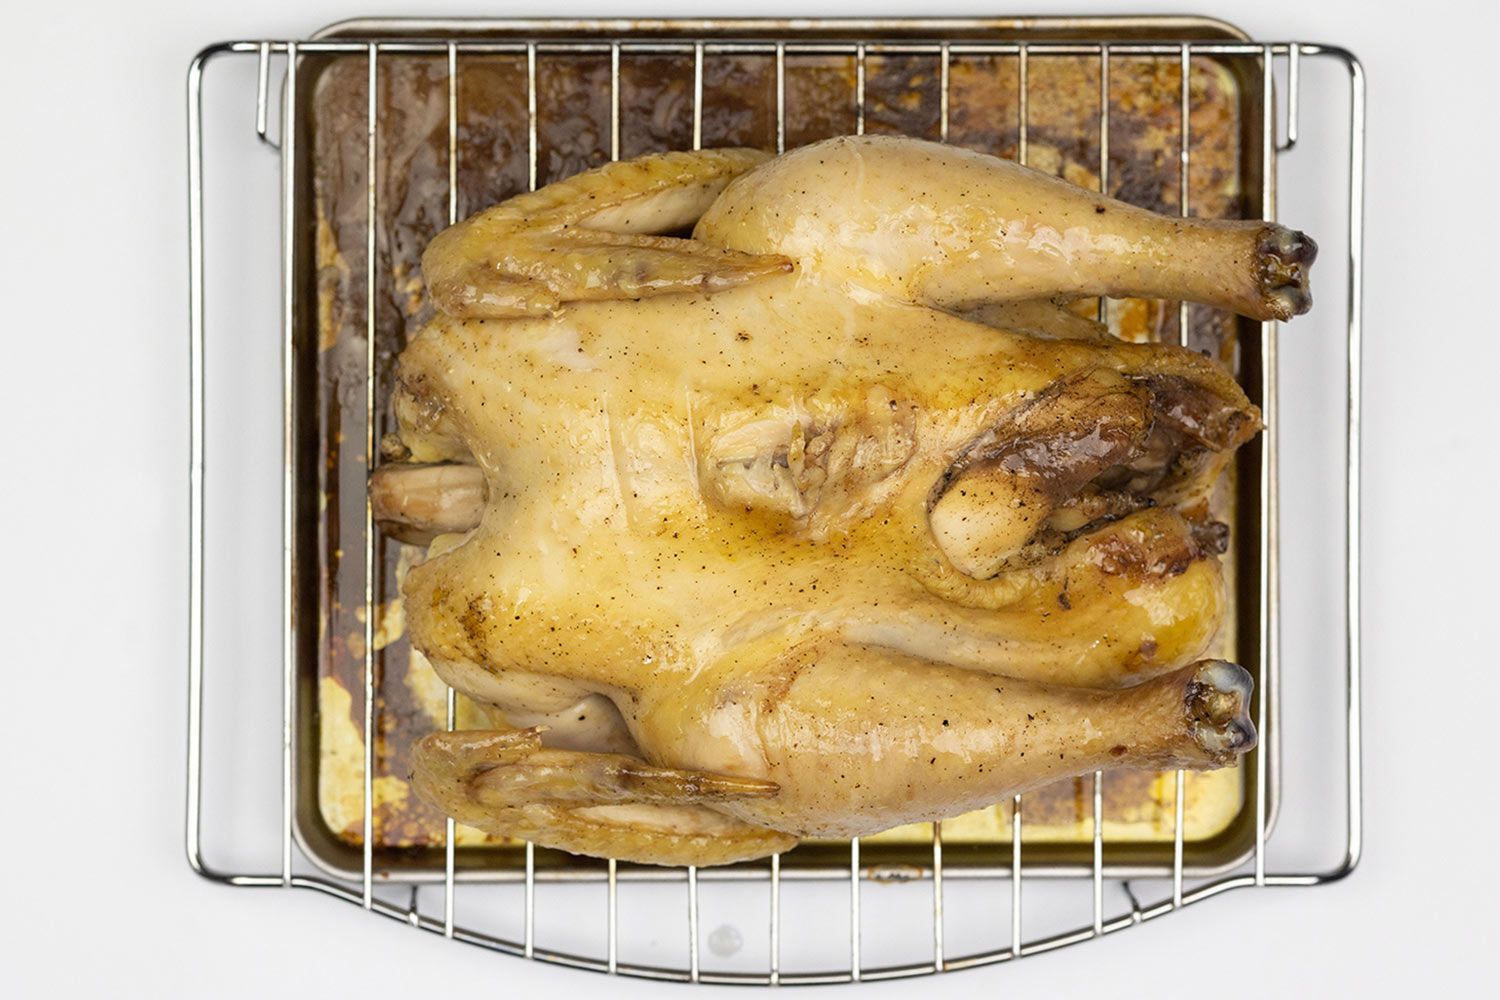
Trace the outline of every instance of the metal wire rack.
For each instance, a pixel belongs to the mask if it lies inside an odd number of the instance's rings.
[[[189,552],[188,737],[186,850],[191,867],[203,877],[232,886],[312,889],[442,936],[525,957],[602,972],[668,980],[777,985],[889,979],[1000,963],[1123,930],[1235,889],[1274,886],[1310,886],[1339,880],[1355,868],[1361,853],[1360,678],[1360,381],[1365,87],[1362,68],[1352,54],[1336,46],[1290,42],[1122,40],[1110,21],[1088,22],[1096,34],[1086,40],[974,40],[973,31],[989,21],[812,22],[814,30],[784,22],[658,22],[698,37],[644,37],[616,22],[507,22],[507,29],[529,40],[476,37],[472,22],[442,38],[440,23],[410,21],[410,37],[346,37],[293,41],[235,41],[209,46],[192,61],[188,78],[191,435]],[[845,880],[850,920],[846,967],[824,971],[782,971],[782,867],[779,855],[764,869],[736,870],[730,878],[764,880],[769,904],[769,949],[762,972],[705,970],[700,954],[699,883],[719,872],[654,873],[686,883],[687,962],[679,968],[633,963],[621,959],[619,903],[627,873],[611,859],[602,873],[608,919],[602,957],[538,947],[535,928],[539,879],[534,848],[527,844],[520,882],[523,931],[517,940],[456,922],[455,827],[447,820],[440,906],[427,908],[415,883],[404,902],[383,897],[374,856],[373,740],[365,739],[362,871],[352,880],[299,871],[293,814],[299,773],[294,753],[293,332],[296,321],[293,192],[300,58],[316,53],[364,57],[368,76],[366,230],[367,288],[375,284],[376,154],[380,133],[376,86],[385,56],[420,54],[447,59],[449,223],[457,221],[458,78],[466,56],[503,53],[525,58],[529,187],[537,186],[537,67],[556,54],[595,53],[610,58],[610,153],[620,156],[620,61],[634,54],[674,53],[692,57],[692,145],[702,144],[704,61],[735,52],[774,58],[777,150],[785,147],[786,62],[804,55],[838,55],[855,60],[855,130],[864,132],[866,59],[894,52],[936,56],[940,70],[940,136],[948,139],[950,60],[959,55],[1014,56],[1018,73],[1020,161],[1028,156],[1028,74],[1034,58],[1063,55],[1099,60],[1099,107],[1110,108],[1110,59],[1146,55],[1179,60],[1181,66],[1179,172],[1180,211],[1190,214],[1189,64],[1197,56],[1250,61],[1261,85],[1262,216],[1275,215],[1276,156],[1298,144],[1303,60],[1332,60],[1347,71],[1349,89],[1345,319],[1347,346],[1346,395],[1344,709],[1344,850],[1342,860],[1328,869],[1280,871],[1267,866],[1267,754],[1256,755],[1254,856],[1240,869],[1190,884],[1184,873],[1183,772],[1177,771],[1170,893],[1155,902],[1138,900],[1130,870],[1105,864],[1100,775],[1094,779],[1090,920],[1075,930],[1029,938],[1023,933],[1022,886],[1032,874],[1024,859],[1022,796],[1013,801],[1009,871],[984,871],[977,877],[1009,881],[1010,933],[1006,946],[954,956],[945,947],[943,824],[933,824],[930,863],[923,874],[931,889],[931,958],[919,963],[866,967],[861,949],[862,866],[860,841],[851,841]],[[259,138],[279,149],[282,167],[283,481],[283,588],[280,869],[261,873],[217,870],[206,862],[202,837],[205,547],[205,304],[203,82],[208,64],[228,57],[257,60],[256,128]],[[1274,690],[1278,661],[1277,323],[1264,323],[1260,331],[1265,373],[1260,402],[1268,423],[1260,480],[1261,516],[1258,691]],[[364,719],[367,734],[374,723],[374,529],[367,500],[365,516]],[[375,413],[375,317],[367,306],[366,414]],[[273,61],[285,61],[280,139],[270,133]],[[1099,114],[1100,185],[1109,186],[1109,113]],[[1277,66],[1286,78],[1283,139],[1276,139]],[[1104,888],[1118,883],[1130,905],[1124,913],[1107,912]],[[364,453],[372,465],[378,444],[372,415],[364,428]],[[1277,700],[1260,697],[1257,722],[1264,732]],[[934,38],[891,40],[915,24]],[[447,726],[455,725],[455,699],[447,692]],[[1188,326],[1183,304],[1178,326],[1185,344]]]

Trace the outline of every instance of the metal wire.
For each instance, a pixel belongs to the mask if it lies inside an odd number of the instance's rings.
[[[943,856],[942,821],[934,821],[931,828],[932,874],[933,891],[932,900],[933,968],[935,972],[943,972],[945,963],[943,897]],[[940,141],[948,142],[950,110],[949,98],[950,80],[950,51],[946,43],[941,47],[940,64]]]
[[[1293,44],[1288,51],[1288,109],[1285,141],[1278,144],[1278,151],[1285,152],[1295,147],[1300,129],[1300,79],[1301,47]]]
[[[1022,794],[1016,794],[1013,798],[1011,855],[1011,913],[1012,927],[1010,957],[1022,956],[1022,880],[1023,876],[1022,857]],[[1017,161],[1024,166],[1028,165],[1029,119],[1029,46],[1023,44],[1017,51],[1018,95],[1018,140]]]
[[[1360,444],[1365,85],[1363,71],[1351,54],[1335,47],[1292,43],[985,42],[981,41],[892,42],[875,40],[683,41],[486,41],[456,36],[438,41],[357,39],[223,43],[196,56],[188,73],[190,338],[189,687],[186,848],[191,866],[205,877],[237,886],[310,888],[443,936],[556,964],[656,979],[726,983],[808,983],[873,980],[972,967],[1039,953],[1121,929],[1234,889],[1256,886],[1308,886],[1342,878],[1357,864],[1362,846],[1359,614]],[[1095,56],[1100,64],[1100,186],[1109,188],[1110,61],[1113,54],[1176,57],[1180,68],[1179,212],[1190,216],[1190,78],[1194,56],[1245,57],[1261,62],[1262,216],[1275,213],[1275,62],[1287,60],[1286,150],[1298,143],[1302,57],[1327,57],[1345,65],[1350,78],[1347,325],[1346,612],[1346,854],[1340,865],[1325,871],[1270,873],[1265,850],[1274,757],[1261,751],[1255,758],[1256,820],[1253,874],[1227,874],[1190,889],[1184,888],[1184,773],[1176,772],[1171,898],[1143,907],[1127,883],[1128,914],[1105,918],[1102,881],[1131,873],[1104,865],[1101,775],[1095,774],[1091,926],[1028,941],[1022,927],[1022,796],[1012,798],[1011,929],[1009,947],[948,959],[944,943],[942,825],[932,830],[932,962],[865,969],[861,953],[861,856],[859,840],[851,841],[849,868],[850,931],[848,972],[785,973],[781,968],[781,856],[761,871],[770,888],[770,952],[764,973],[726,973],[700,968],[698,870],[688,868],[689,963],[681,970],[621,962],[618,949],[618,895],[622,876],[612,859],[605,870],[608,898],[607,946],[603,959],[538,948],[535,939],[536,856],[533,844],[525,847],[523,940],[517,944],[455,923],[455,832],[451,818],[445,826],[442,916],[421,914],[415,890],[404,909],[374,896],[374,841],[376,544],[369,502],[366,506],[364,657],[365,756],[361,872],[350,883],[293,872],[295,674],[293,508],[295,254],[294,226],[298,58],[312,54],[362,54],[367,58],[366,239],[366,462],[372,467],[376,454],[376,252],[379,59],[385,54],[422,53],[446,57],[448,74],[448,221],[458,219],[458,78],[460,57],[472,54],[524,54],[526,64],[528,188],[538,186],[537,60],[552,53],[607,52],[610,60],[610,156],[620,155],[620,64],[628,54],[691,53],[693,61],[693,146],[701,149],[705,58],[730,53],[763,53],[776,59],[776,149],[785,149],[786,64],[796,56],[840,54],[854,59],[856,132],[865,131],[867,56],[871,53],[926,54],[939,58],[940,138],[948,139],[952,56],[972,54],[1009,55],[1018,60],[1018,160],[1028,158],[1029,60],[1040,55]],[[204,651],[204,351],[206,335],[204,292],[202,81],[208,61],[229,53],[257,56],[256,134],[282,153],[284,480],[283,553],[284,594],[282,755],[283,837],[278,874],[217,872],[204,861],[202,834]],[[1262,731],[1277,725],[1278,642],[1277,597],[1276,325],[1262,328],[1263,371],[1262,404],[1269,425],[1262,444],[1261,483],[1262,540],[1257,719]],[[270,60],[287,57],[280,141],[269,136]],[[1179,342],[1189,340],[1187,305],[1179,305]],[[447,691],[446,726],[455,726],[455,693]]]
[[[610,858],[607,862],[607,970],[611,975],[618,971],[618,867],[616,859]]]
[[[527,161],[528,191],[535,191],[538,186],[538,160],[539,154],[537,105],[537,65],[538,45],[529,42],[526,47],[527,103]],[[536,858],[534,842],[527,841],[524,846],[524,936],[523,957],[534,958],[535,945]]]
[[[861,938],[862,932],[860,889],[860,838],[854,837],[849,841],[850,859],[849,879],[850,921],[850,980],[857,983],[862,977]],[[865,124],[867,62],[866,45],[860,44],[855,47],[856,75],[855,88],[856,122],[856,135],[865,135]]]
[[[1279,597],[1277,546],[1278,528],[1277,485],[1279,422],[1277,390],[1277,322],[1268,320],[1261,325],[1262,347],[1262,397],[1260,402],[1265,424],[1260,440],[1261,454],[1261,529],[1263,541],[1260,549],[1261,593],[1261,644],[1256,685],[1257,732],[1266,732],[1268,707],[1272,699],[1267,683],[1279,653],[1279,617],[1274,613]],[[1261,143],[1262,219],[1275,219],[1275,166],[1274,61],[1271,46],[1264,46],[1262,57],[1262,138]],[[1266,884],[1265,847],[1267,827],[1267,754],[1263,751],[1255,753],[1255,829],[1254,866],[1256,885]]]
[[[1013,797],[1011,855],[1011,936],[1010,957],[1021,957],[1022,951],[1022,796],[1018,794]]]
[[[779,985],[781,952],[780,930],[781,914],[781,854],[772,854],[770,861],[770,907],[769,946],[769,985]]]
[[[296,618],[293,614],[296,586],[293,576],[293,485],[289,476],[282,480],[282,886],[291,882],[294,795],[293,772],[293,742],[294,724],[291,700],[296,669]],[[297,306],[296,257],[296,220],[292,198],[282,198],[282,462],[289,466],[296,458],[293,431],[293,382],[296,359],[293,340]],[[264,47],[258,60],[257,115],[255,131],[266,140],[266,84],[270,59]],[[282,143],[288,151],[282,159],[282,190],[291,191],[291,167],[297,155],[297,134],[285,128]],[[290,43],[287,60],[287,106],[297,106],[297,45]]]
[[[618,972],[618,861],[610,857],[607,861],[607,972],[612,975]],[[612,162],[620,160],[620,45],[616,43],[610,47],[611,67],[610,111],[610,158]]]
[[[699,918],[698,873],[696,866],[687,866],[688,895],[689,976],[691,981],[698,982],[700,973],[700,958],[698,924]]]
[[[1179,204],[1179,214],[1184,219],[1190,217],[1190,131],[1191,127],[1190,114],[1191,46],[1185,42],[1181,48],[1179,65],[1180,87]],[[1190,341],[1189,304],[1185,299],[1178,304],[1178,333],[1180,346],[1187,347]],[[1181,781],[1180,771],[1177,780]]]
[[[610,159],[617,162],[620,157],[620,61],[621,53],[619,44],[611,45],[610,102],[611,113],[610,122]]]
[[[1364,202],[1366,90],[1362,65],[1348,52],[1333,53],[1345,61],[1350,74],[1348,248],[1347,318],[1346,501],[1345,577],[1346,593],[1346,768],[1347,781],[1346,856],[1335,877],[1351,873],[1361,857],[1363,840],[1362,780],[1361,567],[1361,460]]]
[[[935,972],[943,971],[945,959],[943,902],[943,860],[942,821],[935,821],[932,825],[932,859],[933,887],[932,906],[933,967]]]
[[[1094,770],[1092,778],[1092,925],[1095,936],[1103,934],[1103,886],[1104,876],[1103,853],[1103,793],[1104,771]],[[1106,43],[1099,46],[1099,188],[1102,195],[1109,197],[1110,87],[1110,45]],[[1100,294],[1097,309],[1097,321],[1107,326],[1109,322],[1108,298]]]
[[[1179,215],[1185,219],[1190,217],[1191,125],[1191,45],[1183,43],[1180,54],[1179,67],[1180,78],[1179,105],[1180,132],[1179,159]],[[1178,768],[1174,775],[1172,898],[1174,909],[1182,906],[1185,839],[1184,823],[1185,771]],[[1178,304],[1178,345],[1187,349],[1191,340],[1189,304],[1185,299]]]
[[[785,150],[785,46],[779,42],[776,49],[775,63],[776,147],[776,152],[781,155]]]
[[[693,86],[692,149],[697,150],[702,149],[702,112],[703,90],[703,64],[705,53],[705,47],[704,43],[697,43],[693,49],[694,60],[693,65]]]
[[[867,59],[865,46],[863,44],[855,46],[856,76],[855,90],[856,96],[856,135],[863,135],[865,131],[865,102]]]
[[[769,927],[769,963],[768,976],[769,985],[776,986],[780,981],[781,933],[781,854],[777,853],[770,858],[769,879],[770,906]],[[785,46],[778,43],[776,53],[776,149],[778,154],[785,152]]]
[[[862,928],[860,888],[860,838],[856,837],[850,839],[850,980],[859,982],[863,976],[861,950]]]
[[[279,142],[271,138],[268,133],[269,103],[269,84],[271,53],[270,42],[261,42],[259,50],[259,57],[257,61],[257,82],[256,131],[259,139],[274,148],[280,148]],[[288,43],[289,61],[295,61],[295,42]]]
[[[458,77],[457,48],[451,42],[447,49],[447,108],[448,224],[453,226],[458,220]],[[455,904],[456,823],[452,816],[447,816],[444,825],[444,935],[451,939],[454,934]],[[456,723],[456,693],[450,685],[445,694],[445,729],[451,733]]]
[[[376,259],[378,100],[378,45],[371,42],[368,46],[367,99],[366,223],[366,276],[365,429],[364,442],[366,471],[375,468],[376,358]],[[376,740],[374,718],[375,678],[374,622],[376,611],[374,595],[376,537],[371,496],[367,493],[365,499],[364,544],[363,715],[364,749],[362,841],[362,902],[366,911],[373,906],[373,776]]]
[[[212,53],[204,51],[190,65],[187,83],[189,257],[189,428],[190,432],[188,564],[188,744],[186,786],[185,850],[189,864],[196,872],[207,873],[200,838],[201,825],[202,676],[204,645],[203,635],[205,502],[204,479],[205,444],[204,423],[204,339],[205,316],[204,299],[202,91],[203,69]]]
[[[370,44],[377,44],[382,53],[392,55],[442,55],[452,43],[462,55],[569,54],[607,54],[616,43],[624,53],[648,55],[693,54],[700,50],[706,55],[773,55],[780,43],[789,55],[851,55],[861,50],[874,55],[940,55],[945,44],[952,55],[1017,55],[1024,47],[1033,56],[1098,57],[1101,45],[1107,43],[1116,56],[1175,56],[1180,52],[1181,42],[1082,41],[1074,42],[1031,41],[1027,42],[973,41],[954,42],[806,41],[638,41],[624,40],[601,42],[566,40],[532,42],[495,42],[456,37],[430,40],[317,39],[294,42],[303,55],[336,54],[364,54]],[[1195,41],[1190,43],[1194,55],[1261,58],[1268,48],[1275,58],[1289,58],[1293,47],[1300,47],[1302,56],[1330,56],[1343,60],[1344,50],[1324,44]],[[211,47],[213,52],[256,53],[264,43],[270,53],[284,54],[290,42],[234,41]]]
[[[940,110],[940,141],[946,143],[949,137],[949,117],[951,54],[949,45],[945,42],[940,48],[940,79],[939,88]]]

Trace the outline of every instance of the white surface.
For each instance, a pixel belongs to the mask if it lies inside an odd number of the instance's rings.
[[[140,0],[129,4],[29,4],[9,16],[10,42],[0,68],[8,149],[0,161],[4,257],[12,319],[4,365],[11,458],[0,501],[13,567],[0,581],[0,615],[14,637],[5,665],[10,783],[0,828],[9,874],[0,931],[0,961],[9,995],[417,995],[424,991],[584,991],[636,997],[670,988],[587,976],[461,948],[308,894],[225,890],[190,875],[181,851],[184,721],[186,369],[184,69],[194,50],[221,37],[296,37],[349,14],[422,12],[413,4],[372,11],[335,3],[275,0],[223,9]],[[1496,212],[1493,36],[1500,23],[1491,5],[1225,0],[1207,10],[1265,38],[1339,41],[1362,57],[1371,77],[1366,392],[1367,854],[1354,877],[1326,890],[1232,894],[1146,928],[1015,965],[932,980],[862,987],[870,995],[978,994],[1199,996],[1206,989],[1266,987],[1269,995],[1475,993],[1487,979],[1497,891],[1491,749],[1497,691],[1493,629],[1497,548],[1488,508],[1497,494],[1492,379],[1500,364],[1494,321]],[[756,13],[935,13],[925,4],[743,4]],[[275,597],[245,586],[248,625],[223,641],[254,648],[256,624],[274,630]],[[565,13],[705,13],[703,4],[618,2],[568,6]],[[564,12],[558,5],[450,3],[442,13]],[[246,415],[246,437],[275,426],[275,402],[262,416]],[[941,12],[993,12],[1002,4],[948,2]],[[1125,9],[1070,0],[1067,13]],[[275,462],[274,439],[246,454]],[[254,556],[262,542],[252,535],[233,551]]]

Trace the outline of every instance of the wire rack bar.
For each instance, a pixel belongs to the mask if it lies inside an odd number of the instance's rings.
[[[610,161],[618,161],[620,157],[620,67],[621,49],[619,44],[615,44],[610,47],[611,70],[610,76]]]
[[[689,974],[690,981],[697,982],[700,976],[699,917],[698,871],[696,866],[687,866],[688,901]]]
[[[464,40],[343,39],[299,41],[238,41],[224,44],[223,52],[258,52],[263,45],[269,53],[284,54],[291,43],[303,54],[363,54],[374,44],[381,54],[443,55],[451,43],[461,55],[606,54],[617,44],[623,52],[650,55],[694,55],[701,49],[705,55],[774,55],[778,44],[790,55],[854,55],[859,48],[876,55],[941,55],[945,46],[952,55],[1016,55],[1024,48],[1033,56],[1098,56],[1104,44],[1119,56],[1176,56],[1182,42],[1102,42],[1058,41],[1007,42],[965,41],[960,42],[798,41],[620,41],[616,42],[576,41],[503,42]],[[1306,43],[1190,42],[1194,55],[1262,58],[1268,49],[1275,58],[1289,58],[1295,47],[1301,57],[1342,53],[1337,47]]]
[[[1267,681],[1278,653],[1279,633],[1275,608],[1279,599],[1278,569],[1276,547],[1278,519],[1277,500],[1278,411],[1277,400],[1277,323],[1268,320],[1261,325],[1263,378],[1261,407],[1266,426],[1261,437],[1262,456],[1260,492],[1261,510],[1261,645],[1256,684],[1257,732],[1264,733],[1270,700]],[[1270,45],[1263,49],[1261,146],[1262,195],[1261,216],[1269,221],[1275,218],[1275,169],[1274,62]],[[1255,781],[1256,787],[1254,865],[1256,885],[1265,885],[1265,846],[1267,827],[1267,754],[1263,748],[1255,753]]]
[[[1346,294],[1348,360],[1346,376],[1346,531],[1345,544],[1346,626],[1345,630],[1346,668],[1346,771],[1347,780],[1346,857],[1333,876],[1342,877],[1352,871],[1361,857],[1363,841],[1362,792],[1362,756],[1361,533],[1361,462],[1363,301],[1366,93],[1363,67],[1350,53],[1342,53],[1350,73],[1348,247],[1348,274]]]
[[[949,118],[951,53],[949,45],[945,42],[940,48],[940,77],[939,88],[940,110],[940,141],[946,143],[949,137]]]
[[[943,901],[943,823],[939,820],[931,824],[932,912],[933,972],[943,972],[945,960]],[[948,46],[943,44],[940,55],[939,114],[940,142],[947,143],[949,136],[950,114],[950,65],[951,59]]]
[[[528,191],[535,191],[537,187],[537,161],[538,149],[537,126],[537,60],[538,48],[536,44],[528,44],[525,48],[527,81],[528,161]]]
[[[535,43],[528,43],[525,48],[527,87],[527,177],[528,191],[535,191],[538,186],[538,162],[539,158],[538,127],[537,61],[538,47]],[[535,956],[536,861],[534,843],[527,841],[524,845],[524,941],[523,954],[527,959]]]
[[[866,47],[862,45],[856,45],[854,54],[856,69],[855,97],[856,103],[856,134],[862,136],[865,132],[865,101],[867,62]]]
[[[860,880],[860,838],[855,837],[850,840],[849,900],[850,904],[850,963],[849,978],[853,981],[860,981],[863,975],[861,951],[862,922],[861,913]]]
[[[781,854],[772,854],[770,861],[770,878],[769,974],[768,981],[769,985],[778,985],[780,978],[781,944],[780,935],[781,901]]]
[[[1103,770],[1094,770],[1092,778],[1092,887],[1092,925],[1095,936],[1103,934],[1103,892],[1104,874],[1103,851],[1103,801],[1102,794],[1104,775]],[[1110,87],[1110,45],[1104,44],[1099,47],[1099,177],[1100,194],[1109,197]],[[1101,294],[1098,299],[1097,312],[1098,322],[1107,326],[1109,322],[1108,298]]]
[[[1179,95],[1179,215],[1185,219],[1190,217],[1191,129],[1191,45],[1182,43],[1179,59],[1180,88]],[[1174,775],[1172,890],[1173,907],[1181,907],[1183,894],[1185,837],[1184,824],[1185,773],[1183,769],[1177,769]],[[1191,339],[1189,304],[1185,299],[1178,303],[1178,345],[1187,349]]]
[[[287,63],[282,144],[286,152],[281,161],[282,207],[282,381],[283,402],[282,577],[282,843],[281,872],[284,885],[292,876],[293,811],[294,806],[293,707],[292,699],[295,670],[294,488],[293,473],[295,459],[294,412],[294,338],[296,301],[294,188],[295,130],[285,125],[293,120],[297,91],[296,46],[290,43]],[[266,122],[263,112],[266,103],[261,90],[258,96],[257,133],[264,139]],[[264,51],[259,61],[259,84],[264,88],[268,60]]]
[[[1285,142],[1278,143],[1278,151],[1283,152],[1291,150],[1297,144],[1300,127],[1300,71],[1302,46],[1291,45],[1287,54],[1287,78],[1288,104]]]
[[[849,878],[850,930],[850,981],[859,982],[862,976],[861,939],[862,929],[860,887],[860,838],[854,837],[849,840],[850,859]],[[861,44],[855,47],[856,78],[854,95],[856,114],[856,135],[865,135],[866,84],[867,76],[867,47]]]
[[[607,964],[606,971],[612,975],[618,973],[619,913],[619,876],[617,859],[609,858],[606,863],[607,904]],[[620,160],[620,68],[621,46],[617,43],[610,47],[611,68],[610,91],[610,158],[612,162]]]
[[[187,760],[184,846],[189,865],[195,872],[214,877],[203,858],[201,839],[201,770],[204,638],[204,472],[205,456],[204,409],[205,367],[203,353],[205,348],[202,98],[203,70],[212,53],[205,51],[191,63],[187,77],[189,269],[189,405],[188,649]]]
[[[1010,872],[1011,894],[1011,944],[1009,954],[1018,957],[1022,954],[1022,796],[1018,794],[1013,797],[1012,808],[1011,839],[1011,868]]]
[[[932,825],[932,879],[933,891],[932,906],[933,972],[943,972],[945,962],[943,900],[943,860],[942,821],[935,821]]]
[[[1022,928],[1022,795],[1017,794],[1013,797],[1012,810],[1011,874],[1011,955],[1018,957],[1022,954],[1023,933]],[[1018,121],[1017,160],[1023,166],[1028,165],[1029,115],[1029,46],[1021,45],[1017,51]]]
[[[375,677],[374,621],[376,614],[374,594],[376,541],[372,500],[367,491],[365,502],[364,542],[363,705],[364,740],[362,844],[362,902],[366,911],[373,906],[373,777],[376,744],[374,720]],[[366,292],[365,415],[364,442],[366,470],[375,468],[376,364],[376,246],[378,107],[378,46],[372,43],[368,46],[367,99],[366,224]]]
[[[703,65],[705,54],[705,46],[700,42],[693,49],[692,149],[697,150],[702,149],[702,113],[703,91]]]
[[[993,964],[1114,932],[1238,888],[1311,886],[1345,877],[1361,854],[1360,452],[1365,81],[1358,61],[1341,48],[1303,43],[878,41],[553,41],[499,42],[451,38],[228,42],[203,50],[188,73],[190,414],[188,766],[186,845],[190,866],[207,878],[240,887],[296,887],[332,896],[436,934],[553,964],[660,980],[744,984],[805,984],[879,980]],[[839,54],[854,59],[856,131],[865,131],[867,55],[894,52],[938,57],[940,138],[949,138],[952,56],[978,54],[1015,56],[1018,76],[1018,160],[1028,154],[1029,61],[1032,56],[1097,56],[1100,67],[1100,186],[1109,190],[1110,64],[1114,55],[1171,56],[1180,68],[1179,212],[1190,216],[1191,72],[1195,55],[1258,59],[1261,75],[1262,217],[1275,216],[1275,154],[1298,143],[1302,57],[1330,57],[1346,66],[1350,79],[1347,319],[1346,618],[1346,855],[1340,864],[1325,871],[1269,872],[1265,848],[1273,754],[1256,755],[1256,837],[1252,873],[1223,875],[1189,888],[1184,885],[1183,772],[1176,772],[1171,897],[1143,907],[1129,882],[1121,882],[1131,910],[1107,919],[1102,900],[1103,881],[1138,874],[1103,862],[1102,775],[1095,773],[1091,926],[1027,941],[1022,926],[1023,875],[1067,875],[1072,871],[1045,866],[1023,868],[1023,797],[1013,797],[1009,868],[959,872],[981,878],[1008,875],[1011,885],[1010,946],[950,959],[943,935],[943,825],[932,824],[932,962],[864,968],[861,952],[861,853],[858,839],[851,841],[849,868],[850,937],[848,970],[788,973],[781,969],[781,856],[762,869],[686,871],[690,942],[687,968],[663,968],[620,961],[618,945],[619,866],[611,859],[603,875],[567,870],[547,872],[545,881],[606,880],[608,899],[607,947],[601,959],[536,946],[535,927],[537,870],[534,844],[525,845],[523,936],[519,943],[456,924],[455,830],[451,818],[445,825],[442,914],[437,918],[420,912],[416,885],[404,907],[375,896],[374,840],[376,544],[368,498],[365,513],[364,719],[365,723],[362,868],[350,881],[296,875],[292,850],[295,797],[293,462],[295,275],[294,218],[299,59],[314,54],[362,55],[367,59],[365,461],[372,468],[376,455],[376,243],[380,57],[391,53],[445,56],[448,74],[448,222],[458,220],[458,62],[465,54],[523,55],[527,80],[528,189],[538,186],[538,59],[553,53],[607,53],[610,60],[610,156],[620,156],[620,65],[631,54],[675,53],[692,56],[693,146],[702,146],[705,58],[735,52],[775,57],[776,148],[785,149],[786,61],[789,56]],[[204,651],[204,346],[205,342],[202,87],[206,63],[227,53],[256,56],[256,135],[281,152],[283,384],[283,592],[282,836],[279,872],[266,874],[218,872],[204,861],[202,834]],[[770,894],[770,950],[766,972],[721,972],[700,967],[699,878],[767,880]],[[1279,628],[1274,612],[1277,599],[1276,324],[1263,324],[1263,406],[1269,427],[1262,445],[1261,657],[1258,667],[1257,723],[1276,726]],[[270,136],[270,60],[286,57],[280,137]],[[1286,139],[1278,143],[1275,128],[1275,63],[1287,60]],[[1179,304],[1179,340],[1189,340],[1188,306]],[[455,726],[455,694],[446,691],[446,726]],[[629,872],[630,879],[666,880],[671,872]]]
[[[780,984],[781,938],[781,854],[777,853],[771,856],[769,871],[769,928],[768,983],[773,986]],[[779,42],[776,49],[776,150],[778,154],[785,152],[785,45]]]
[[[262,142],[279,149],[279,141],[271,138],[268,133],[269,105],[269,84],[271,53],[270,44],[262,42],[260,46],[257,70],[256,132]],[[288,62],[296,60],[296,42],[288,42]]]
[[[785,50],[784,44],[778,43],[775,54],[775,99],[776,151],[779,155],[785,151]]]
[[[536,872],[535,849],[534,843],[527,841],[524,846],[524,932],[523,956],[529,958],[534,957],[535,925]]]
[[[618,972],[618,865],[616,859],[610,858],[607,862],[607,966],[606,971],[611,974]]]
[[[447,49],[447,157],[448,176],[447,221],[450,226],[458,222],[458,48],[450,43]],[[454,933],[455,901],[456,823],[450,815],[444,819],[444,872],[443,876],[444,896],[444,936],[452,938]],[[445,695],[445,729],[451,733],[456,723],[456,692],[448,685]]]
[[[1185,42],[1181,47],[1179,61],[1180,91],[1179,200],[1179,214],[1184,219],[1190,217],[1191,129],[1191,46]],[[1190,342],[1189,304],[1185,299],[1178,303],[1178,324],[1179,346],[1188,347]],[[1181,781],[1181,771],[1177,777]]]

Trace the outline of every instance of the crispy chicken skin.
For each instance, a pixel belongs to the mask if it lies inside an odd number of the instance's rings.
[[[408,461],[384,466],[371,481],[377,519],[400,537],[432,544],[405,584],[409,634],[445,681],[492,709],[496,731],[432,734],[415,749],[416,792],[463,823],[580,853],[662,864],[721,864],[785,850],[800,836],[849,836],[956,814],[1048,782],[1108,766],[1219,768],[1254,745],[1246,671],[1202,656],[1223,618],[1222,526],[1207,519],[1207,497],[1236,448],[1259,430],[1259,414],[1220,365],[1179,347],[1119,343],[1054,303],[1089,294],[1182,296],[1268,317],[1304,310],[1311,240],[1272,224],[1165,220],[993,158],[909,139],[846,138],[817,143],[772,160],[747,150],[665,154],[605,167],[496,206],[438,236],[423,261],[438,314],[401,355],[395,404]]]

